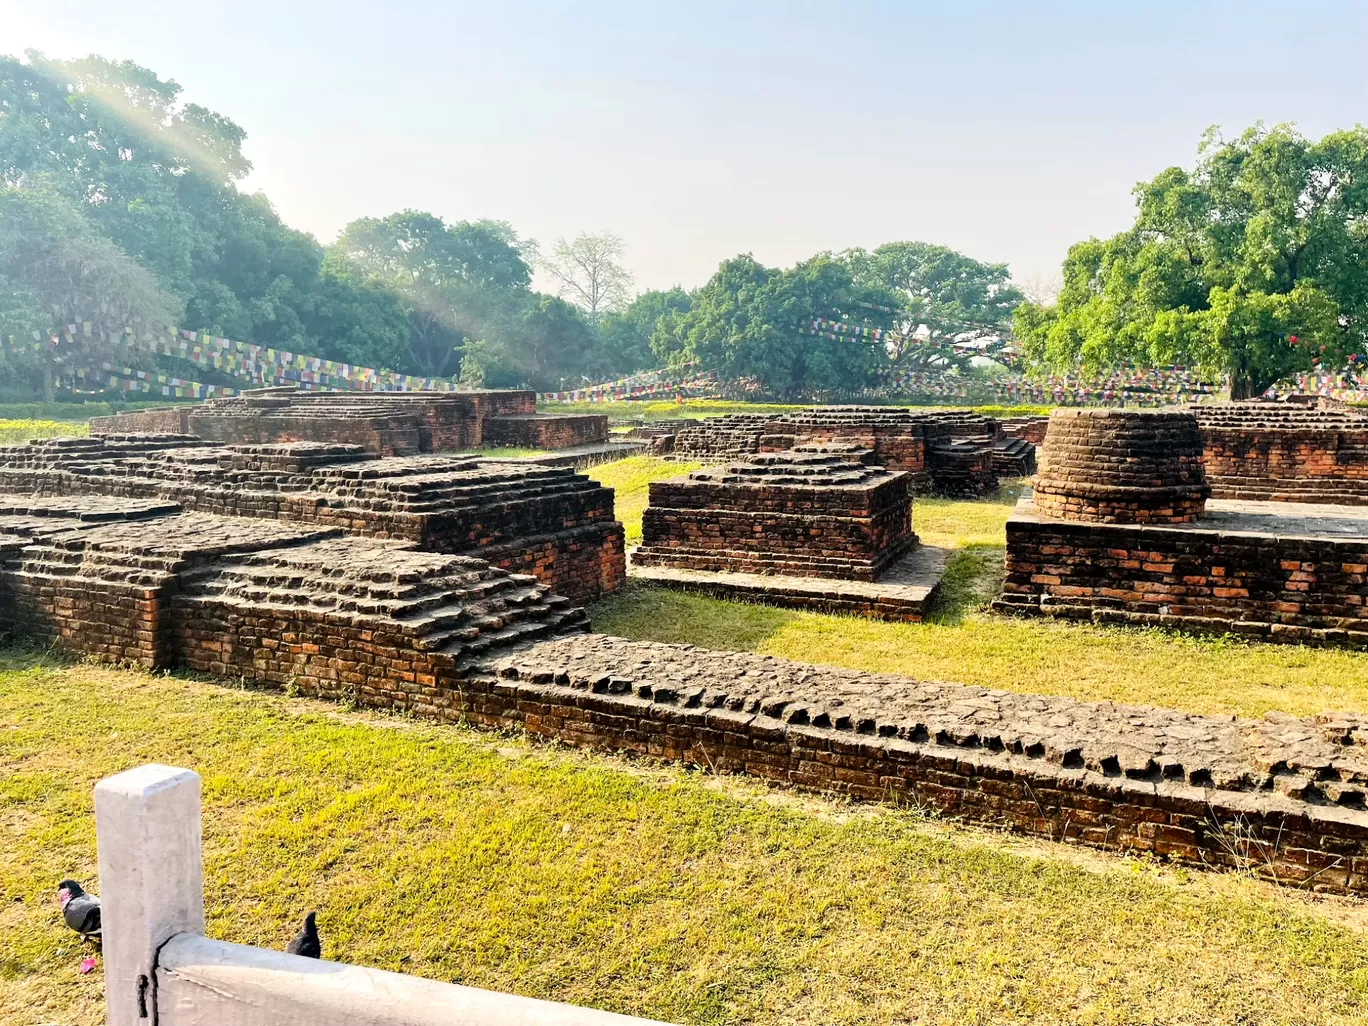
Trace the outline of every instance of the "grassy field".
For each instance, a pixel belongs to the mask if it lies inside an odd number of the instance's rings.
[[[151,760],[195,768],[204,778],[206,897],[210,936],[282,948],[305,911],[318,909],[326,957],[691,1024],[1122,1023],[1349,1024],[1368,1015],[1368,938],[1363,905],[1270,888],[1243,877],[1170,871],[1148,862],[1074,851],[920,818],[914,811],[790,795],[764,786],[446,726],[343,710],[306,700],[171,677],[81,666],[55,666],[13,652],[0,655],[0,1021],[17,1026],[101,1023],[100,974],[77,975],[80,950],[58,917],[53,888],[65,874],[93,881],[96,863],[90,787],[102,776]]]
[[[683,462],[676,463],[650,456],[636,456],[588,468],[585,473],[602,484],[615,489],[614,506],[618,518],[624,525],[627,546],[640,544],[642,514],[648,503],[648,487],[651,482],[683,474],[698,468],[702,464]]]
[[[975,502],[920,497],[914,504],[914,526],[924,542],[958,549],[947,571],[941,603],[925,624],[899,624],[784,610],[634,585],[590,610],[595,629],[636,639],[687,643],[714,648],[754,651],[799,660],[1029,692],[1173,707],[1195,712],[1259,716],[1270,709],[1305,715],[1331,710],[1368,711],[1368,653],[1261,644],[1233,638],[1198,638],[1159,631],[996,616],[982,609],[1000,585],[1006,520],[1023,487],[1022,482],[1006,482],[999,497]],[[677,465],[639,456],[628,473],[641,483],[676,472]],[[645,499],[635,494],[618,508],[630,538],[640,538],[639,518]]]
[[[689,399],[677,405],[673,400],[649,401],[572,402],[543,402],[538,405],[539,412],[549,413],[600,413],[616,419],[644,419],[648,421],[665,420],[689,417],[697,418],[742,413],[783,413],[811,407],[810,403],[797,404],[753,403],[706,399]],[[986,406],[974,407],[989,416],[1009,416],[1035,414],[1047,414],[1053,407],[1034,405],[1017,406]],[[961,406],[925,406],[926,409],[949,408],[965,408]]]
[[[89,432],[85,422],[77,422],[46,419],[0,419],[0,444],[7,445],[23,444],[32,439],[67,436],[84,436]]]

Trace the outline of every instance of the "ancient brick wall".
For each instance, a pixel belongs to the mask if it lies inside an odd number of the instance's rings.
[[[1106,522],[1175,523],[1191,521],[1201,515],[1209,491],[1202,463],[1202,442],[1195,419],[1190,413],[1101,409],[1059,409],[1052,413],[1046,440],[1046,466],[1034,480],[1035,507],[1042,515],[1074,520]]]
[[[0,449],[0,492],[57,495],[108,495],[163,498],[199,512],[273,520],[414,543],[434,552],[461,553],[497,545],[499,563],[533,569],[577,602],[590,602],[620,586],[625,577],[621,526],[614,518],[612,491],[571,470],[530,463],[435,455],[377,460],[356,446],[301,443],[295,445],[216,447],[189,438],[154,439],[144,442],[117,436],[72,440],[46,440],[38,445]]]
[[[190,432],[202,438],[226,443],[263,445],[305,441],[326,444],[352,444],[382,456],[406,456],[421,452],[419,424],[411,415],[326,417],[322,416],[243,415],[192,413],[188,419]]]
[[[1044,445],[1047,428],[1049,423],[1049,415],[1043,416],[1025,416],[1001,418],[998,421],[1000,435],[1024,440],[1036,446]]]
[[[1324,409],[1293,404],[1250,401],[1190,407],[1200,426],[1207,478],[1216,498],[1368,505],[1368,418],[1355,409]]]
[[[88,423],[90,434],[185,434],[189,432],[188,418],[193,407],[187,405],[158,409],[124,412],[110,416],[90,418]]]
[[[532,413],[523,415],[503,415],[490,418],[485,425],[485,441],[488,446],[542,449],[557,449],[601,443],[608,439],[607,415],[549,415]]]
[[[586,636],[532,646],[474,664],[461,690],[461,717],[491,727],[521,726],[533,734],[616,751],[627,750],[725,773],[745,773],[803,789],[880,800],[900,797],[956,816],[1054,840],[1126,852],[1145,852],[1190,865],[1242,868],[1324,890],[1368,891],[1368,815],[1363,810],[1365,726],[1359,719],[1232,721],[1140,708],[1026,696],[802,665],[765,657]],[[406,694],[376,695],[382,705],[406,706]]]
[[[1037,612],[1103,621],[1236,633],[1282,641],[1368,646],[1368,521],[1317,521],[1312,512],[1301,522],[1254,507],[1247,512],[1218,503],[1205,519],[1186,525],[1086,524],[1041,517],[1026,500],[1007,524],[1006,577],[998,607],[1006,611]]]
[[[261,680],[302,693],[497,728],[521,727],[539,736],[691,763],[717,772],[746,773],[795,787],[876,800],[902,797],[956,816],[1060,841],[1152,854],[1188,864],[1251,869],[1318,889],[1368,893],[1368,719],[1346,716],[1244,720],[1042,697],[801,664],[767,657],[583,635],[584,615],[529,576],[503,574],[480,559],[420,552],[389,542],[300,531],[282,525],[183,513],[123,500],[84,498],[80,501],[30,499],[0,507],[0,596],[12,596],[33,565],[49,577],[72,576],[71,594],[102,581],[154,593],[154,607],[125,602],[51,603],[52,636],[77,653]],[[14,633],[16,606],[2,603],[0,627]]]
[[[847,445],[830,445],[777,453],[758,454],[747,460],[649,485],[650,503],[643,516],[643,542],[633,559],[640,566],[871,580],[917,543],[910,524],[911,501],[910,476],[866,464],[874,455]]]

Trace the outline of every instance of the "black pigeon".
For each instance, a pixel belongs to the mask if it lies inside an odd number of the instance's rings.
[[[72,880],[66,879],[59,884],[58,895],[64,921],[70,928],[78,933],[84,938],[100,944],[102,937],[101,910],[100,899],[95,895],[86,893],[79,884]]]
[[[286,949],[287,953],[317,959],[321,957],[321,944],[315,921],[316,913],[311,911],[307,916],[303,928],[289,943]]]

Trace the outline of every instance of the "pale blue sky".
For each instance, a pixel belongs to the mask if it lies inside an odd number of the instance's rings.
[[[699,3],[367,3],[0,0],[0,53],[35,47],[56,58],[95,53],[137,61],[183,84],[186,97],[230,116],[249,132],[246,150],[256,169],[247,185],[267,192],[287,222],[329,241],[349,219],[412,207],[460,218],[501,217],[545,245],[558,236],[607,229],[624,237],[640,287],[701,284],[725,257],[747,250],[769,264],[786,264],[821,250],[912,238],[951,245],[981,259],[1008,261],[1020,280],[1053,275],[1070,242],[1123,229],[1132,213],[1131,186],[1173,163],[1191,163],[1201,129],[1216,122],[1232,135],[1254,121],[1295,121],[1311,136],[1368,120],[1368,3],[991,2]]]

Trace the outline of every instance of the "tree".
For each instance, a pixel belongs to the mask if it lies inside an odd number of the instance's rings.
[[[812,333],[811,324],[815,318],[839,319],[862,326],[888,328],[890,319],[860,304],[888,306],[899,300],[885,289],[855,284],[848,263],[824,253],[784,271],[764,267],[748,254],[724,262],[711,280],[696,293],[688,312],[662,318],[651,343],[658,356],[674,363],[695,362],[728,378],[752,377],[774,395],[784,398],[801,398],[828,391],[851,392],[872,383],[875,371],[889,362],[881,344],[851,339],[831,339]]]
[[[691,297],[681,287],[676,286],[667,291],[652,290],[642,293],[620,310],[609,311],[601,320],[594,369],[597,375],[606,378],[634,373],[658,366],[658,359],[651,347],[652,337],[665,319],[687,313],[691,307]]]
[[[0,183],[19,190],[42,189],[64,197],[94,231],[154,274],[158,284],[183,304],[186,326],[312,354],[345,359],[358,348],[353,332],[350,342],[323,334],[343,327],[326,312],[346,308],[368,326],[393,319],[392,300],[380,291],[353,287],[347,279],[323,275],[323,249],[311,236],[285,227],[265,197],[240,194],[236,185],[252,168],[240,150],[246,133],[227,117],[180,100],[181,86],[135,64],[93,57],[54,62],[30,50],[27,63],[0,56]],[[371,351],[403,356],[386,328]]]
[[[86,365],[108,359],[127,360],[127,353],[117,346],[126,329],[162,331],[181,317],[178,301],[161,289],[154,276],[102,236],[67,200],[52,191],[0,187],[0,337],[5,340],[6,361],[13,373],[29,377],[41,376],[45,398],[52,399],[54,363]],[[74,336],[74,347],[55,353],[43,347],[34,352],[33,333],[46,340],[48,333],[73,323],[80,325]]]
[[[894,361],[906,366],[928,367],[938,365],[967,364],[968,357],[957,353],[951,346],[958,341],[998,335],[1010,329],[1013,311],[1025,298],[1012,282],[1006,263],[983,263],[947,247],[919,242],[890,242],[868,253],[862,249],[847,250],[841,257],[850,265],[854,281],[899,294],[901,311],[894,324],[902,339],[891,348]]]
[[[459,222],[449,225],[434,214],[409,210],[382,218],[363,218],[349,224],[329,251],[329,267],[360,281],[392,290],[404,307],[410,330],[408,361],[421,375],[450,376],[460,372],[462,347],[470,340],[495,342],[519,320],[529,299],[530,269],[508,239],[510,229],[496,222]]]
[[[1229,376],[1233,398],[1259,395],[1287,375],[1320,367],[1332,370],[1364,355],[1368,314],[1368,128],[1340,131],[1313,143],[1288,126],[1255,126],[1228,143],[1212,128],[1204,135],[1193,171],[1172,167],[1135,189],[1138,215],[1132,228],[1105,241],[1090,239],[1069,249],[1058,301],[1050,306],[1027,304],[1016,312],[1017,333],[1027,358],[1046,365],[1095,368],[1131,361],[1151,365],[1180,364]]]
[[[584,310],[591,324],[599,326],[605,313],[626,304],[633,278],[631,274],[620,262],[626,248],[622,238],[607,232],[596,234],[581,234],[568,243],[563,237],[557,240],[552,256],[541,261],[541,267],[557,284],[559,294]]]

